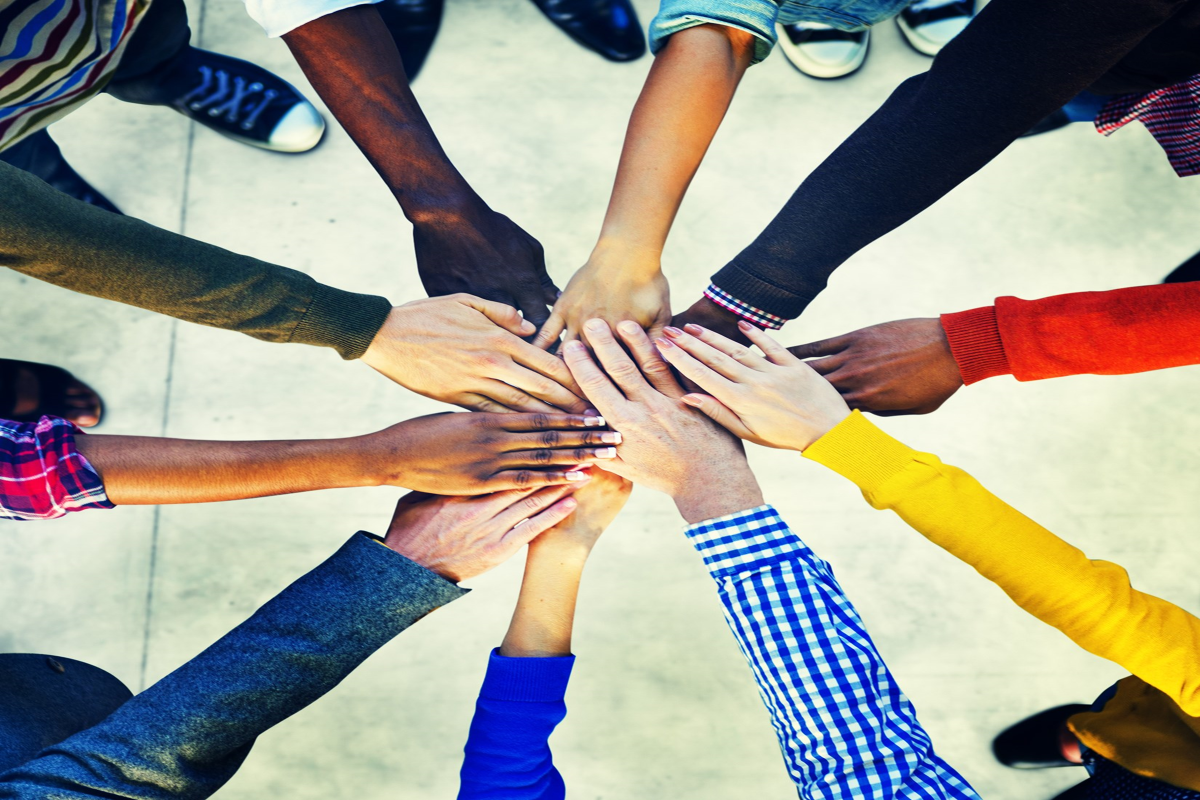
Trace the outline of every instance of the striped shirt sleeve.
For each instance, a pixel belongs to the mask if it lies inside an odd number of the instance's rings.
[[[115,506],[107,498],[103,484],[97,472],[78,450],[75,443],[75,435],[82,432],[73,423],[60,417],[43,416],[37,423],[28,423],[0,420],[0,520],[46,520],[63,516],[69,512],[91,509],[107,509]]]
[[[962,776],[935,754],[929,737],[874,645],[854,607],[845,596],[829,565],[816,556],[787,526],[771,506],[761,507],[692,525],[685,532],[715,579],[728,623],[751,668],[778,737],[788,772],[803,800],[841,800],[879,798],[978,800],[978,796]]]

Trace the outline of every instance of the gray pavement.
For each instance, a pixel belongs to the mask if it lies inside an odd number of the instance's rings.
[[[574,798],[735,800],[795,797],[749,672],[723,622],[715,593],[667,497],[640,489],[594,554],[581,597],[569,715],[552,742]],[[1079,126],[1016,145],[941,203],[846,263],[810,311],[782,334],[788,344],[838,334],[873,322],[973,308],[1005,294],[1027,297],[1155,282],[1200,247],[1200,180],[1178,180],[1146,131],[1135,125],[1109,139]],[[186,661],[359,529],[383,532],[398,490],[341,491],[205,506],[118,509],[40,525],[0,523],[0,650],[56,653],[97,663],[139,689]],[[1123,673],[1018,611],[1000,591],[887,515],[869,509],[852,485],[795,455],[755,448],[751,455],[769,500],[834,568],[941,751],[988,799],[1047,798],[1079,778],[1074,772],[1016,773],[994,764],[987,745],[998,728],[1047,705],[1090,700]],[[1138,586],[1200,613],[1199,560],[1199,367],[1127,377],[1082,377],[1024,385],[1002,377],[963,391],[933,416],[884,420],[887,431],[968,470],[998,494],[1092,555],[1124,564]],[[104,96],[53,129],[72,163],[127,212],[188,235],[309,272],[322,281],[403,301],[421,297],[408,225],[370,168],[336,124],[319,150],[299,158],[263,153],[229,142],[163,109],[125,105]],[[650,61],[614,66],[578,48],[522,0],[450,0],[444,27],[416,91],[451,156],[484,197],[541,239],[560,284],[586,259],[603,215],[626,122]],[[264,343],[74,294],[0,270],[3,355],[65,365],[102,390],[110,406],[103,433],[240,438],[322,437],[367,432],[438,407],[328,350]],[[222,796],[229,798],[452,798],[463,744],[486,657],[506,626],[521,569],[520,559],[470,583],[477,591],[422,622],[372,658],[332,694],[263,737]],[[678,217],[664,260],[679,308],[693,300],[711,273],[753,238],[807,173],[882,102],[900,80],[928,66],[885,24],[864,71],[849,80],[821,84],[797,74],[779,53],[750,71]],[[191,3],[196,44],[260,62],[306,86],[282,42],[266,40],[236,1]],[[644,23],[655,4],[639,2]]]

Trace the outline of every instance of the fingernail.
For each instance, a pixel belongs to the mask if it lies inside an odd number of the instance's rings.
[[[524,332],[531,333],[537,330],[537,328],[531,321],[526,320],[522,322],[521,329]]]
[[[655,344],[659,347],[664,349],[671,348],[675,347],[674,343],[666,339],[662,338],[655,339]]]
[[[694,407],[700,407],[702,402],[700,399],[691,395],[685,395],[682,399],[684,403]]]
[[[618,432],[604,432],[600,434],[600,441],[606,444],[620,444],[622,440],[622,435]]]
[[[601,416],[585,416],[584,423],[585,427],[602,427],[606,424],[604,418]]]
[[[684,330],[690,334],[697,335],[703,332],[703,329],[698,325],[689,323],[684,325]]]
[[[631,320],[626,320],[618,323],[618,329],[623,332],[628,333],[636,333],[640,330],[640,326],[635,322]]]
[[[737,323],[740,330],[746,331],[753,330],[755,327],[745,320],[742,320]]]
[[[683,334],[683,331],[678,328],[672,326],[668,326],[664,328],[664,332],[669,336],[673,337],[677,337]]]
[[[592,416],[599,416],[600,412],[598,410],[593,408],[585,409],[585,415]]]
[[[573,498],[568,497],[561,501],[563,509],[568,510],[573,510],[577,507],[578,501]]]
[[[582,482],[590,479],[590,473],[579,471],[571,471],[566,473],[565,472],[565,477],[568,481],[575,482]]]
[[[594,453],[594,457],[601,459],[610,459],[616,457],[616,450],[614,447],[598,448]]]
[[[590,319],[585,323],[585,327],[589,330],[597,332],[603,331],[607,324],[601,319]]]
[[[585,346],[580,340],[572,340],[565,343],[564,348],[565,351],[581,351],[585,350]]]

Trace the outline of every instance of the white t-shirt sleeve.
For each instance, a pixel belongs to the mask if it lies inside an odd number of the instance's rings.
[[[299,27],[329,14],[351,7],[379,2],[381,0],[244,0],[248,13],[265,31],[269,38],[279,37]]]

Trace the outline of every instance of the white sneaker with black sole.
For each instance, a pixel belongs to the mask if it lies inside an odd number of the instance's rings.
[[[778,45],[792,65],[801,72],[811,77],[821,79],[833,79],[847,76],[858,70],[864,62],[868,52],[870,40],[870,31],[845,32],[824,24],[804,22],[785,25],[777,23]]]
[[[899,29],[910,46],[922,54],[933,57],[947,44],[966,28],[975,15],[975,0],[916,0],[898,14],[896,19]]]

